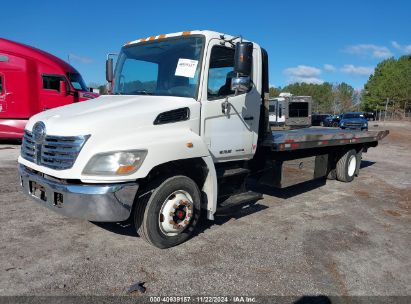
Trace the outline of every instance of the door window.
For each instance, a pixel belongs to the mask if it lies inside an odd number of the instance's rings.
[[[209,100],[218,99],[234,94],[234,91],[231,90],[231,79],[235,76],[234,71],[234,56],[235,50],[220,46],[215,46],[212,50],[210,60],[209,70],[208,75],[208,79],[207,96]]]
[[[50,90],[60,91],[60,82],[61,80],[65,81],[65,79],[63,76],[55,75],[43,75],[42,77],[43,89]]]

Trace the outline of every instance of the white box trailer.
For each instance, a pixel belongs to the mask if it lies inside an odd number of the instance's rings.
[[[278,98],[270,98],[269,101],[269,122],[270,126],[284,126],[285,124],[285,102],[285,98],[281,97],[276,97]]]
[[[291,160],[315,157],[313,178],[335,178],[343,182],[350,182],[358,175],[362,153],[375,146],[389,132],[331,130],[318,128],[272,131],[269,126],[268,73],[268,56],[266,51],[257,44],[237,37],[210,31],[192,31],[153,36],[132,41],[122,47],[113,73],[111,59],[107,61],[107,80],[113,84],[113,94],[100,97],[90,101],[48,110],[32,117],[26,127],[18,163],[23,191],[33,200],[54,211],[67,216],[93,221],[112,222],[131,220],[139,235],[156,247],[166,248],[180,244],[192,236],[201,217],[213,220],[217,210],[237,203],[242,196],[247,195],[246,181],[250,179],[279,187],[284,185],[282,177],[284,164]]]

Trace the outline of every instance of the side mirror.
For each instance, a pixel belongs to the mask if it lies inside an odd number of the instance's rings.
[[[60,80],[59,85],[59,91],[61,96],[67,96],[68,94],[66,83],[64,80]]]
[[[250,88],[251,80],[250,76],[241,76],[239,77],[233,77],[231,80],[231,90],[237,92],[247,92]]]
[[[235,72],[243,76],[250,76],[251,74],[252,61],[253,43],[249,42],[240,42],[236,43],[235,51],[234,66],[234,72]]]
[[[108,58],[106,61],[106,78],[107,82],[111,83],[113,80],[113,60],[112,58]]]

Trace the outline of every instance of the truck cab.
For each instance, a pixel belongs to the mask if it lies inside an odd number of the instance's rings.
[[[19,169],[23,191],[35,201],[63,215],[93,221],[112,222],[130,220],[140,236],[156,247],[166,248],[180,244],[192,236],[201,217],[213,220],[217,210],[237,203],[232,198],[247,193],[246,180],[250,175],[261,176],[261,171],[280,172],[282,162],[287,158],[321,154],[315,176],[324,176],[333,171],[341,181],[351,181],[359,168],[360,151],[364,146],[375,146],[382,134],[358,136],[349,148],[342,144],[339,132],[324,134],[317,130],[303,133],[295,130],[275,133],[270,130],[268,107],[268,54],[259,45],[235,36],[209,31],[192,31],[153,36],[132,41],[122,46],[114,71],[112,58],[106,61],[106,76],[113,93],[82,103],[68,105],[40,113],[31,118],[26,126],[19,163]],[[335,151],[322,149],[331,145],[340,147]],[[343,134],[345,140],[358,134]],[[345,162],[336,169],[336,161]]]
[[[24,132],[24,128],[29,118],[33,115],[46,110],[60,106],[86,100],[97,97],[99,95],[89,92],[79,72],[70,65],[62,60],[50,54],[36,48],[5,39],[0,38],[0,138],[22,138]]]

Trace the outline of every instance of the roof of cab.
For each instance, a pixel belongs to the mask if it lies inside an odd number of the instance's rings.
[[[51,54],[44,51],[31,46],[20,43],[6,39],[0,37],[0,53],[3,52],[23,57],[41,61],[49,65],[53,66],[58,67],[67,72],[78,73],[76,69],[69,64],[63,60]]]
[[[161,39],[173,37],[183,36],[198,35],[203,35],[208,39],[212,39],[214,38],[219,39],[222,35],[227,40],[235,38],[237,36],[233,36],[226,34],[218,32],[206,30],[194,30],[192,31],[187,31],[156,35],[144,38],[137,39],[129,42],[124,45],[126,46],[132,44],[141,43]],[[243,41],[249,41],[247,40],[243,39]]]

